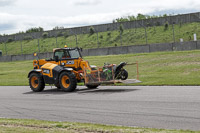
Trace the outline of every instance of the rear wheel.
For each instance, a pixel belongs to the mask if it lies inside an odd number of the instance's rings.
[[[32,91],[36,92],[40,92],[44,90],[45,84],[42,76],[38,73],[32,73],[29,78],[29,83],[30,87],[32,90]]]
[[[71,92],[75,90],[76,89],[77,83],[76,76],[71,72],[62,72],[59,77],[59,84],[61,89],[66,92]]]

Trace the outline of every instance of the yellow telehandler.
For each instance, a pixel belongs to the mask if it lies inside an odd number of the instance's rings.
[[[126,80],[128,77],[128,72],[123,68],[127,63],[123,62],[118,65],[112,64],[104,64],[104,66],[100,68],[96,68],[98,67],[91,65],[90,66],[88,61],[83,60],[83,59],[81,55],[81,50],[83,49],[77,48],[70,48],[66,47],[64,48],[57,48],[53,50],[53,58],[46,60],[48,59],[38,59],[33,61],[33,65],[34,69],[30,71],[28,75],[30,88],[35,92],[38,92],[43,91],[44,87],[45,89],[45,84],[49,84],[54,85],[58,88],[64,90],[62,91],[71,92],[75,90],[78,82],[84,82],[85,84],[88,88],[96,88],[101,84],[106,84],[104,83],[110,84],[120,80]]]

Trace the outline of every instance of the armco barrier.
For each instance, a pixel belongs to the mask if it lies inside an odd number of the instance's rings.
[[[128,48],[127,53],[147,53],[151,51],[149,51],[150,47],[149,49],[150,45],[134,45],[132,46],[127,46],[127,50]]]
[[[107,48],[99,48],[98,50],[96,49],[88,49],[87,52],[88,52],[87,55],[90,56],[103,55],[108,55],[109,51],[109,49]],[[86,56],[84,54],[82,55]],[[85,52],[84,52],[83,53],[87,53]],[[83,49],[83,51],[84,51],[84,50]]]
[[[108,48],[109,50],[109,55],[113,55],[122,54],[127,54],[128,52],[127,46],[123,46],[125,47],[112,47]]]
[[[173,44],[171,43],[166,43],[162,44],[152,44],[148,46],[150,46],[149,51],[150,52],[164,51],[173,51]]]
[[[200,41],[197,41],[197,47],[195,48],[200,49]]]
[[[1,58],[0,56],[0,61],[3,62],[12,61],[12,60],[11,56],[2,56]]]
[[[200,49],[200,41],[190,41],[192,42],[174,43],[155,44],[145,45],[137,45],[127,46],[115,47],[103,48],[89,49],[85,49],[82,51],[82,55],[85,56],[90,56],[109,55],[125,54],[132,53],[147,53],[152,52],[171,51],[178,51],[191,50]],[[25,55],[14,55],[4,56],[0,57],[0,62],[13,61],[25,60],[29,60],[38,59],[32,55],[34,54],[27,54]],[[47,53],[40,53],[39,56],[42,60],[44,58],[48,59],[53,57],[53,53],[51,52]]]
[[[197,42],[185,42],[183,43],[175,43],[173,46],[173,50],[178,51],[190,50],[194,50],[197,49]]]

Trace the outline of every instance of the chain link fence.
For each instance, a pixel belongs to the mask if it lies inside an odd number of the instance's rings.
[[[173,43],[183,41],[192,41],[196,39],[200,38],[200,22],[186,23],[169,24],[167,21],[164,25],[160,25],[158,22],[153,25],[148,25],[148,23],[144,24],[139,23],[140,28],[135,28],[127,29],[122,25],[115,25],[118,27],[113,27],[118,30],[110,31],[108,28],[106,32],[101,32],[97,29],[93,29],[94,31],[87,34],[83,33],[78,35],[69,35],[65,34],[72,31],[64,31],[60,34],[54,37],[45,37],[37,39],[25,39],[18,41],[9,40],[5,42],[0,43],[0,49],[3,55],[14,55],[31,54],[35,52],[39,53],[52,52],[52,48],[62,48],[66,45],[69,47],[81,47],[85,49],[95,48],[110,47],[124,46],[133,45],[142,45],[160,43]]]

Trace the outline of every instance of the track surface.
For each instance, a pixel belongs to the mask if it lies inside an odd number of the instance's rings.
[[[200,130],[200,87],[180,87],[178,86],[164,87],[156,86],[158,87],[128,86],[101,86],[97,89],[89,90],[84,87],[78,86],[77,91],[72,93],[66,93],[51,87],[47,87],[43,92],[37,93],[33,93],[28,86],[0,86],[0,117],[7,118],[14,118],[37,119],[41,120],[64,121],[91,123],[96,123],[117,125],[132,126],[156,128],[175,129],[181,129]]]

